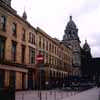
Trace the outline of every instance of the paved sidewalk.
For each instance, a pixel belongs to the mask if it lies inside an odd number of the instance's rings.
[[[61,100],[68,97],[73,96],[78,94],[78,92],[74,92],[73,90],[73,92],[69,92],[57,90],[50,90],[48,91],[40,91],[42,92],[38,91],[28,91],[16,92],[16,100],[40,100],[40,92],[41,94],[41,100]]]

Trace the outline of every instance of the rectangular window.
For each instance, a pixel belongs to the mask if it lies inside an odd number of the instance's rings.
[[[34,34],[30,32],[29,35],[29,41],[30,43],[35,45],[35,35]]]
[[[46,43],[46,49],[48,52],[48,40]]]
[[[22,63],[24,63],[25,55],[25,47],[26,46],[22,45],[22,54],[21,52],[22,56]]]
[[[9,88],[12,88],[10,87],[15,88],[15,79],[16,81],[15,72],[14,71],[10,71],[9,76],[10,77],[9,80]]]
[[[41,48],[41,37],[39,37],[39,48]]]
[[[29,34],[29,44],[31,41],[31,31]]]
[[[26,87],[26,77],[25,73],[22,73],[22,89],[25,89]]]
[[[35,46],[35,35],[33,35],[33,43]]]
[[[30,62],[30,64],[35,64],[35,49],[30,47],[29,50]]]
[[[45,49],[45,40],[43,38],[43,49]]]
[[[34,41],[33,37],[33,34],[31,32],[31,41],[32,45]]]
[[[15,36],[16,36],[17,28],[17,27],[16,23],[13,23],[12,26],[12,35]]]
[[[2,37],[0,37],[0,60],[3,60],[4,58],[5,45],[5,39]]]
[[[51,53],[51,42],[49,45],[49,50]]]
[[[7,69],[5,72],[5,87],[9,87],[10,81],[10,73]]]
[[[4,88],[4,70],[1,70],[0,68],[0,88]]]
[[[6,31],[6,17],[5,16],[1,16],[1,29],[4,31]]]
[[[46,54],[46,63],[48,63],[48,54]]]
[[[22,41],[25,41],[25,29],[22,29]]]
[[[14,42],[12,42],[12,61],[15,62],[16,60],[16,43]]]

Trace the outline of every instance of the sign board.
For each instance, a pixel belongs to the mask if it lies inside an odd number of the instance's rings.
[[[40,54],[39,53],[36,57],[36,59],[37,63],[42,62],[43,62],[44,59],[42,55]]]

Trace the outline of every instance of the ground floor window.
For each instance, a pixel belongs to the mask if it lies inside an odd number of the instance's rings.
[[[22,89],[26,89],[26,74],[24,73],[22,73]]]
[[[20,72],[16,72],[16,89],[22,89],[22,73]]]
[[[26,89],[26,73],[18,72],[16,72],[16,89]]]
[[[9,86],[10,82],[9,84],[10,80],[10,73],[7,69],[5,72],[5,87],[9,87]]]
[[[0,88],[4,88],[4,70],[1,70],[0,68]]]
[[[0,69],[0,89],[5,88],[9,88],[13,86],[14,88],[18,90],[21,89],[26,89],[26,83],[27,85],[26,78],[26,73],[13,71],[8,70],[4,70]]]

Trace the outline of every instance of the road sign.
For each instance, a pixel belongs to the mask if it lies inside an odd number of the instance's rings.
[[[39,61],[43,61],[43,57],[37,57],[36,60]]]
[[[36,57],[36,60],[38,63],[43,61],[44,59],[42,55],[40,54],[39,53]]]

